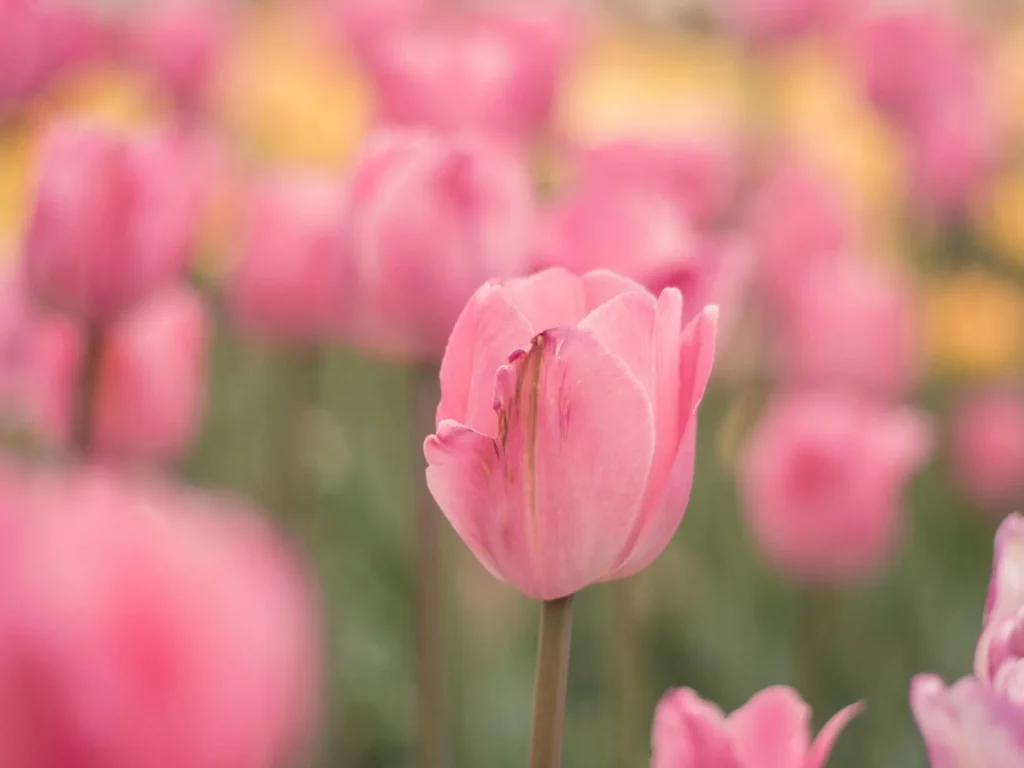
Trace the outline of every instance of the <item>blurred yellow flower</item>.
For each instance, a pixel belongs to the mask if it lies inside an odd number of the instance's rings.
[[[871,224],[885,228],[893,218],[901,215],[900,202],[905,192],[901,152],[896,137],[859,91],[848,70],[832,51],[819,44],[798,46],[775,62],[776,83],[773,92],[779,100],[776,110],[780,133],[790,142],[810,154],[843,184],[850,198]]]
[[[1012,285],[980,271],[970,270],[937,283],[929,291],[927,311],[929,349],[934,367],[943,372],[977,375],[1009,373],[1019,368],[1024,337],[1024,299]]]
[[[312,18],[292,5],[254,10],[243,25],[227,55],[220,90],[218,112],[227,129],[246,154],[264,162],[336,167],[352,155],[365,133],[371,116],[371,104],[365,81],[353,63],[334,50]]]
[[[557,109],[557,121],[561,131],[571,139],[587,141],[623,134],[657,135],[709,126],[736,127],[742,119],[743,97],[742,59],[737,49],[724,40],[681,35],[662,31],[621,27],[609,27],[598,31],[590,47],[584,51],[571,72]]]
[[[1013,263],[1024,266],[1024,168],[1014,168],[1008,170],[995,179],[990,185],[976,213],[976,218],[980,232],[990,246],[1001,256]]]

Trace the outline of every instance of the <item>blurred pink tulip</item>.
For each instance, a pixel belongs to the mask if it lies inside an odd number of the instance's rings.
[[[806,34],[817,32],[827,32],[832,25],[842,19],[852,4],[850,0],[728,0],[724,4],[724,12],[729,16],[732,23],[743,35],[759,43],[781,43]]]
[[[698,227],[707,227],[721,220],[733,202],[737,183],[737,160],[734,146],[720,139],[696,139],[678,142],[624,139],[597,144],[585,148],[580,152],[577,186],[583,189],[617,187],[644,187],[660,190],[677,204],[684,219]]]
[[[183,286],[170,286],[151,298],[112,327],[101,347],[93,409],[94,450],[101,456],[148,461],[169,461],[178,457],[190,446],[200,427],[205,397],[208,336],[208,320],[202,302],[195,292]]]
[[[43,302],[91,323],[108,323],[179,274],[194,248],[200,222],[206,167],[192,142],[181,136],[156,135],[130,139],[99,127],[64,122],[53,129],[44,141],[36,196],[22,255],[30,287]]]
[[[559,6],[545,8],[538,3],[523,8],[515,6],[462,13],[430,13],[414,23],[392,23],[364,52],[364,63],[374,87],[380,120],[386,125],[434,129],[447,132],[465,130],[481,131],[523,146],[547,123],[573,40],[573,17]]]
[[[537,268],[562,267],[578,275],[597,269],[609,269],[637,281],[656,294],[666,287],[678,287],[685,295],[684,322],[688,321],[710,303],[721,304],[727,320],[731,319],[732,309],[747,283],[751,262],[748,251],[738,240],[697,235],[680,213],[673,200],[658,188],[588,184],[580,187],[547,211],[540,227],[534,256]]]
[[[727,716],[715,705],[702,699],[691,689],[676,689],[666,694],[658,704],[653,725],[651,768],[821,768],[826,764],[836,740],[850,721],[860,710],[860,704],[849,705],[832,717],[812,743],[810,729],[810,709],[797,693],[789,687],[776,686],[765,689],[750,699],[744,706]]]
[[[380,354],[431,360],[439,359],[459,312],[472,293],[489,278],[513,277],[525,271],[534,230],[535,214],[529,176],[520,158],[481,137],[462,135],[451,137],[411,131],[384,132],[370,141],[356,167],[350,189],[347,234],[352,277],[352,322],[357,340]]]
[[[260,183],[252,194],[245,219],[239,257],[228,284],[228,298],[235,318],[246,332],[263,338],[300,343],[323,341],[336,335],[347,299],[344,293],[346,278],[344,227],[345,193],[342,185],[329,178],[293,175]]]
[[[193,113],[205,107],[229,28],[228,10],[221,0],[159,0],[143,4],[137,17],[130,22],[129,43],[133,59],[157,78],[182,112]]]
[[[25,524],[11,557],[4,559],[0,609],[0,764],[22,768],[51,768],[89,765],[108,768],[276,768],[292,758],[313,716],[319,664],[319,624],[312,592],[299,565],[259,519],[228,503],[175,491],[126,487],[99,473],[70,478],[28,481],[13,503]]]
[[[788,576],[802,581],[831,583],[873,575],[889,555],[901,529],[900,506],[902,490],[909,477],[927,458],[931,442],[930,425],[920,414],[907,410],[894,410],[845,395],[825,392],[786,396],[771,404],[744,449],[739,480],[751,534],[765,557]]]
[[[1008,387],[995,387],[968,393],[957,403],[952,413],[951,448],[955,478],[972,502],[987,509],[1005,511],[1024,498],[1024,395],[1018,390]]]
[[[468,547],[491,573],[534,599],[552,599],[569,595],[593,583],[628,577],[647,567],[665,548],[683,516],[692,482],[697,408],[710,375],[714,351],[717,309],[707,307],[690,325],[682,326],[683,296],[669,288],[657,299],[641,287],[610,272],[592,272],[580,278],[554,268],[523,279],[484,285],[472,298],[454,327],[440,372],[442,396],[437,415],[437,433],[426,439],[427,483],[437,503]]]
[[[1014,768],[1024,764],[1024,724],[1019,713],[975,678],[965,677],[948,689],[939,677],[922,673],[913,678],[910,689],[911,707],[927,747],[931,768]]]
[[[1020,721],[1024,725],[1024,518],[1014,513],[1006,518],[1000,526],[995,539],[993,570],[986,603],[983,630],[976,649],[975,662],[975,674],[1004,698],[1016,705],[1021,713]]]
[[[918,316],[911,281],[880,266],[856,261],[845,261],[840,264],[815,268],[796,279],[791,303],[780,318],[779,347],[780,377],[794,387],[830,387],[884,397],[900,397],[914,385],[918,368]]]
[[[376,55],[376,50],[392,35],[402,28],[423,23],[435,6],[435,0],[320,0],[319,8],[327,23],[342,37],[344,41],[364,62],[369,61]]]
[[[854,235],[851,216],[836,188],[817,170],[801,160],[793,160],[779,165],[766,181],[755,203],[751,225],[751,238],[760,266],[761,279],[768,296],[779,307],[784,309],[790,304],[804,274],[822,265],[835,264],[849,247]]]

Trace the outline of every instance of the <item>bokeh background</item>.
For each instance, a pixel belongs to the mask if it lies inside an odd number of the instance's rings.
[[[947,201],[929,198],[913,168],[913,145],[866,94],[842,33],[757,38],[715,4],[698,0],[576,3],[578,43],[560,83],[548,131],[530,149],[540,194],[554,195],[572,176],[558,149],[564,144],[622,136],[686,136],[709,127],[735,143],[740,182],[721,230],[758,248],[747,211],[758,193],[756,167],[794,152],[815,168],[856,219],[860,257],[889,265],[912,280],[918,374],[906,399],[935,418],[932,457],[910,484],[901,509],[903,534],[880,569],[865,577],[827,586],[797,583],[765,562],[744,522],[736,480],[742,446],[776,384],[774,367],[762,354],[774,331],[754,287],[737,299],[715,377],[701,411],[695,486],[685,520],[667,552],[648,570],[627,583],[589,589],[578,597],[564,762],[568,766],[645,766],[653,705],[668,687],[689,685],[728,711],[770,683],[793,683],[813,706],[816,726],[850,701],[864,700],[868,707],[841,738],[831,764],[840,768],[925,766],[925,752],[907,704],[908,680],[919,671],[934,671],[950,681],[969,671],[989,577],[994,526],[1024,497],[1024,483],[984,506],[963,485],[951,451],[953,413],[966,392],[993,382],[1018,393],[1024,343],[1024,7],[1012,2],[921,3],[955,16],[969,35],[999,129],[979,140],[970,133],[984,117],[967,106],[956,113],[954,137],[936,150],[938,164],[959,162],[964,143],[979,141],[992,152]],[[382,361],[339,344],[311,350],[251,342],[230,321],[219,289],[236,240],[237,188],[247,180],[280,169],[302,168],[344,174],[375,123],[374,87],[346,39],[337,3],[239,2],[216,66],[214,94],[203,124],[228,158],[211,201],[193,276],[217,318],[201,439],[173,471],[197,485],[235,489],[263,503],[304,546],[317,575],[329,619],[327,700],[313,760],[323,766],[412,766],[415,725],[413,659],[415,570],[412,516],[422,472],[422,367]],[[538,606],[488,576],[446,526],[442,534],[447,702],[452,766],[522,766],[528,741]],[[145,70],[98,46],[72,58],[29,93],[7,100],[0,115],[0,252],[13,264],[30,208],[39,139],[53,121],[75,116],[133,130],[177,120],[171,99]],[[144,0],[77,4],[104,23],[138,11]],[[0,77],[11,77],[18,59],[0,49]],[[619,655],[624,634],[641,652],[626,663]],[[626,626],[611,606],[623,598],[632,606]],[[14,45],[11,28],[0,32],[0,48]]]

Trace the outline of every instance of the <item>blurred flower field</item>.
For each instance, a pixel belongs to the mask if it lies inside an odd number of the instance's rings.
[[[424,756],[424,717],[437,726],[445,766],[523,766],[529,741],[539,612],[533,601],[491,576],[443,520],[438,531],[440,594],[422,591],[423,438],[440,431],[437,376],[446,341],[463,305],[490,278],[516,278],[550,266],[575,273],[612,269],[655,293],[679,288],[682,322],[699,323],[706,305],[719,305],[716,361],[701,404],[687,514],[665,550],[645,571],[577,596],[564,742],[565,766],[648,766],[655,706],[667,690],[685,685],[730,713],[766,686],[792,685],[812,708],[815,733],[840,709],[862,701],[865,707],[841,733],[828,765],[836,768],[918,768],[930,765],[908,691],[921,672],[952,682],[972,672],[1000,522],[1024,502],[1024,8],[1010,3],[696,2],[672,24],[587,4],[522,6],[512,22],[490,7],[413,0],[315,0],[310,2],[0,2],[0,405],[6,454],[14,462],[64,465],[88,435],[84,452],[113,473],[232,492],[262,508],[308,561],[323,614],[323,701],[295,765],[440,768]],[[158,278],[161,247],[181,234],[185,278],[163,305],[135,302]],[[432,669],[444,700],[423,707],[424,621],[443,643],[443,664]],[[63,254],[104,250],[97,278],[59,262]],[[107,171],[125,183],[110,209],[122,214],[97,225]],[[64,18],[66,37],[31,32],[32,13]],[[493,12],[503,25],[462,27],[450,20]],[[934,768],[1007,768],[1013,762],[933,763]],[[50,290],[37,308],[21,281]],[[90,358],[90,333],[115,351]],[[145,251],[152,273],[129,263]],[[124,246],[117,232],[142,221]]]

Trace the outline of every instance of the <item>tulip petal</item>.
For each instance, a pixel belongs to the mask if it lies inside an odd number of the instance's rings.
[[[636,282],[609,270],[600,269],[589,272],[582,277],[583,287],[585,295],[586,312],[591,312],[602,304],[623,293],[631,291],[648,292],[643,286]]]
[[[620,360],[609,354],[591,334],[573,329],[556,329],[537,336],[530,347],[499,372],[497,391],[499,430],[495,441],[476,434],[470,437],[444,421],[438,435],[426,440],[428,486],[457,531],[466,531],[467,544],[504,579],[534,599],[551,599],[566,596],[604,577],[613,567],[641,500],[653,452],[653,415],[645,391]]]
[[[1024,728],[1019,721],[1019,716],[1008,703],[997,698],[994,693],[976,678],[963,678],[948,690],[940,678],[934,675],[918,675],[911,682],[910,697],[911,707],[925,741],[932,768],[964,768],[976,766],[987,768],[1016,768],[1024,764]]]
[[[575,326],[584,318],[586,303],[580,278],[561,268],[550,268],[528,277],[508,281],[504,287],[507,298],[527,318],[536,334],[555,328]]]
[[[683,431],[694,414],[704,395],[710,376],[714,359],[719,312],[717,306],[709,306],[702,312],[684,329],[680,362],[680,417],[683,421]]]
[[[656,711],[652,736],[652,755],[651,768],[746,768],[738,760],[725,729],[725,722],[721,711],[713,704],[702,699],[691,689],[678,689],[665,695],[659,703]]]
[[[529,322],[518,309],[509,302],[503,289],[494,284],[488,284],[477,291],[461,314],[452,331],[440,369],[441,399],[437,412],[437,423],[450,418],[488,436],[495,436],[497,423],[494,408],[495,377],[499,368],[507,362],[510,353],[527,345],[533,332]]]
[[[602,343],[606,350],[624,362],[647,392],[653,404],[655,395],[654,383],[653,346],[655,331],[655,323],[659,307],[654,298],[647,292],[627,292],[614,297],[594,310],[579,324],[579,328],[590,332]],[[681,329],[678,324],[680,311],[677,315],[676,335],[677,340]],[[675,369],[672,376],[678,387],[678,373]],[[674,345],[678,356],[678,341]]]
[[[850,721],[862,711],[863,707],[859,702],[848,706],[836,713],[825,725],[814,740],[807,757],[806,768],[823,768],[828,760],[835,742]]]
[[[743,768],[777,768],[781,766],[800,766],[808,752],[809,744],[810,708],[792,689],[784,686],[776,686],[765,689],[754,696],[742,707],[730,715],[727,721],[727,728],[732,737],[734,748]]]

